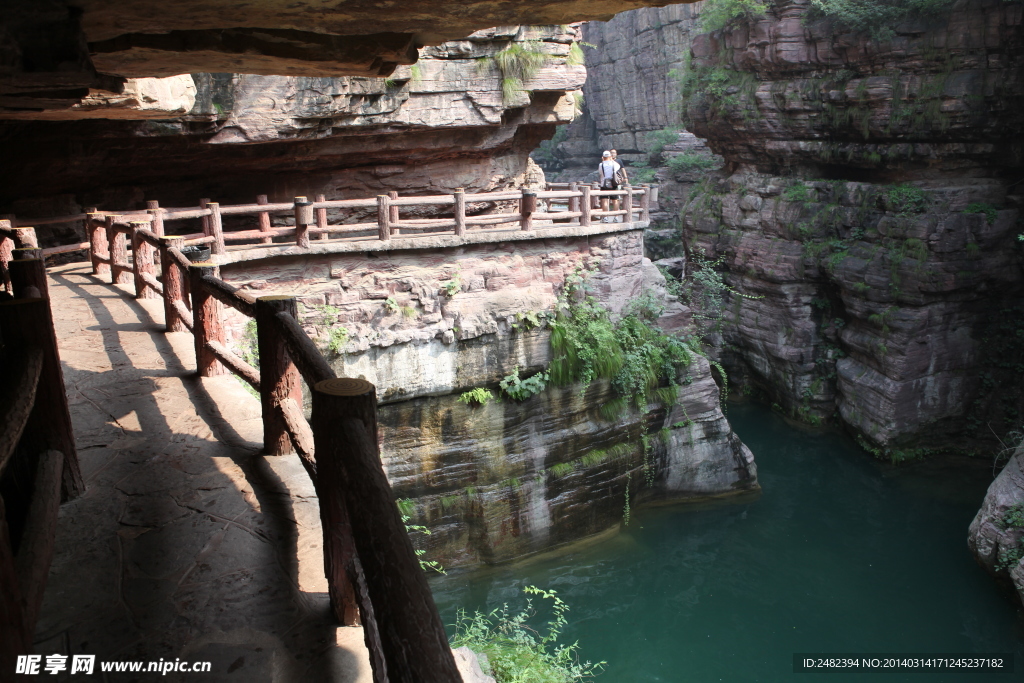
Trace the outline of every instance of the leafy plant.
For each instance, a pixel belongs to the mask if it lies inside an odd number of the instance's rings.
[[[337,355],[342,354],[349,338],[349,333],[347,329],[343,327],[335,327],[330,330],[328,341],[328,350]]]
[[[737,18],[742,17],[754,18],[764,16],[768,8],[767,0],[706,0],[699,20],[700,30],[704,32],[711,32],[722,28]]]
[[[461,291],[462,283],[461,272],[456,272],[451,279],[441,285],[441,290],[448,298],[452,298]]]
[[[471,616],[461,609],[456,614],[455,632],[451,640],[452,647],[468,646],[473,651],[487,655],[490,672],[499,683],[573,683],[586,680],[603,670],[606,662],[593,663],[579,661],[578,642],[568,646],[556,643],[567,623],[568,605],[558,597],[555,591],[544,590],[531,585],[523,588],[525,594],[551,601],[552,616],[545,633],[530,626],[529,622],[536,614],[532,599],[528,597],[525,609],[513,615],[507,603],[486,614],[477,611]]]
[[[494,398],[493,394],[488,390],[482,387],[478,387],[461,394],[457,401],[469,405],[485,405]]]
[[[1017,528],[1024,528],[1024,503],[1019,503],[1007,508],[999,521],[999,525],[1004,529]]]
[[[499,383],[500,388],[511,398],[518,401],[523,401],[544,390],[549,380],[549,372],[540,372],[528,378],[522,379],[519,376],[519,367],[517,366],[510,375],[503,378]]]
[[[410,534],[419,533],[426,535],[431,535],[431,531],[426,527],[422,525],[409,524],[414,507],[413,501],[406,499],[400,499],[396,501],[406,532]],[[444,569],[437,561],[418,559],[421,569],[425,571],[429,570],[442,574],[447,574]],[[419,558],[426,554],[426,550],[420,549],[415,549],[416,556]]]
[[[716,166],[717,163],[713,157],[709,155],[697,153],[682,153],[668,158],[665,165],[674,173],[681,173],[707,170]]]
[[[794,202],[806,202],[811,201],[813,197],[811,188],[802,182],[798,182],[788,187],[783,191],[782,196],[785,201]]]
[[[649,163],[657,163],[660,159],[661,155],[667,145],[674,143],[679,139],[680,129],[673,127],[669,127],[661,130],[649,132],[646,137],[646,141],[649,146],[648,153]]]
[[[407,305],[401,304],[393,297],[388,297],[384,304],[386,309],[392,314],[397,314],[399,313],[405,317],[412,318],[417,317],[417,312],[415,308]]]
[[[993,225],[996,221],[998,217],[998,211],[996,207],[987,203],[971,203],[964,209],[963,213],[968,214],[985,214],[988,225]]]
[[[907,185],[898,185],[889,188],[886,193],[889,202],[896,213],[902,216],[906,216],[915,213],[921,213],[927,208],[928,196],[924,191],[919,188]]]
[[[844,27],[852,30],[869,32],[875,39],[888,39],[895,35],[894,26],[914,15],[927,15],[937,13],[950,7],[955,0],[812,0],[812,7],[817,10],[817,16],[831,17]]]

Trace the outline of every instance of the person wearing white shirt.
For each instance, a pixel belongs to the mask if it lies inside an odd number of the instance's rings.
[[[606,150],[602,154],[602,160],[599,165],[599,176],[600,188],[603,190],[617,190],[618,186],[617,175],[622,168],[620,164],[613,159],[611,152]],[[609,211],[609,197],[602,197],[600,203],[602,211]],[[616,198],[611,201],[615,211],[619,210],[619,199]],[[604,222],[615,222],[613,217],[606,216],[601,220]]]

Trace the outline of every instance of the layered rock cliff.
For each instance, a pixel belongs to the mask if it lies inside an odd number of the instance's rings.
[[[754,457],[731,430],[720,405],[720,393],[705,359],[694,353],[679,375],[675,399],[664,403],[652,396],[645,410],[630,410],[607,380],[548,387],[518,401],[499,387],[513,373],[526,380],[548,370],[553,358],[550,322],[567,281],[587,271],[593,299],[617,316],[646,291],[656,301],[665,301],[664,278],[643,256],[643,230],[605,225],[580,236],[555,239],[510,236],[503,241],[452,248],[378,250],[369,259],[355,244],[349,252],[239,262],[222,266],[223,277],[258,293],[284,291],[301,295],[305,328],[321,343],[340,376],[363,376],[377,385],[382,456],[396,493],[416,522],[428,526],[430,557],[449,567],[499,562],[548,549],[618,526],[633,507],[652,500],[686,500],[758,489]],[[689,310],[668,301],[659,323],[671,332],[688,325]],[[496,398],[478,406],[461,396],[471,390],[487,390]],[[237,318],[229,327],[244,347],[243,319]]]
[[[726,159],[729,173],[708,183],[685,209],[686,246],[723,256],[728,282],[748,298],[733,297],[723,325],[723,363],[791,416],[816,424],[834,415],[879,454],[899,460],[930,448],[984,449],[980,442],[1015,425],[1020,413],[1018,325],[1022,272],[1016,238],[1019,218],[1024,85],[1021,5],[993,0],[954,3],[950,10],[896,26],[893,38],[879,40],[810,14],[808,0],[779,0],[762,19],[739,18],[722,30],[694,38],[682,102],[689,128]]]
[[[0,207],[21,217],[48,216],[92,206],[110,210],[144,208],[146,199],[157,199],[165,206],[194,206],[202,196],[226,203],[252,202],[256,194],[267,193],[273,201],[289,201],[293,196],[324,194],[329,198],[366,197],[394,189],[404,194],[447,192],[459,186],[474,191],[518,186],[538,178],[526,155],[560,123],[569,123],[576,111],[575,94],[585,80],[585,68],[571,56],[577,29],[567,26],[527,27],[514,26],[477,32],[462,40],[422,49],[418,65],[401,68],[391,79],[350,77],[282,77],[229,74],[196,74],[196,104],[187,117],[157,122],[90,121],[59,123],[9,122],[0,124],[0,134],[10,166],[19,168],[0,189]],[[539,68],[526,82],[503,90],[507,78],[493,56],[512,45],[540,56]]]

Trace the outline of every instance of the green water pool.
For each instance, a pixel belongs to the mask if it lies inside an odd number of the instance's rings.
[[[432,585],[446,623],[451,623],[457,606],[475,609],[523,605],[521,587],[531,584],[556,590],[572,607],[564,641],[580,640],[583,659],[608,661],[607,670],[595,680],[611,683],[749,681],[1024,681],[1024,619],[975,562],[966,545],[967,528],[992,478],[991,463],[942,458],[893,469],[874,461],[843,435],[803,433],[759,405],[730,406],[730,421],[756,457],[763,494],[754,500],[713,505],[658,507],[634,512],[630,525],[611,539],[541,559],[436,578]],[[793,654],[801,652],[1015,653],[1016,673],[793,673]]]

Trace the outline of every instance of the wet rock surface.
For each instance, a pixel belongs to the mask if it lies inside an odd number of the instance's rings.
[[[978,561],[987,571],[1003,581],[1009,581],[1016,590],[1020,601],[1024,603],[1024,522],[1008,516],[1015,508],[1021,516],[1024,512],[1024,448],[1018,447],[1006,466],[989,488],[983,504],[969,528],[968,544]]]

